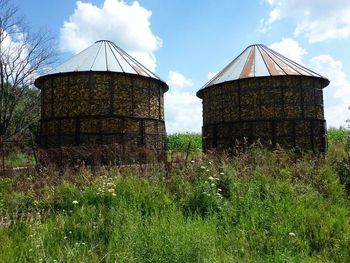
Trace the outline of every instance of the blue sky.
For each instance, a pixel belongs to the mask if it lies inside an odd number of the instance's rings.
[[[345,125],[345,120],[350,117],[350,111],[346,110],[350,103],[350,0],[321,0],[317,1],[307,0],[273,0],[239,1],[227,0],[215,1],[209,0],[185,1],[143,0],[139,1],[99,0],[64,1],[60,0],[13,0],[20,8],[26,19],[34,28],[46,28],[55,36],[61,62],[88,46],[98,39],[110,39],[152,70],[169,84],[170,90],[166,96],[165,104],[167,128],[168,132],[201,130],[201,101],[195,97],[195,92],[208,81],[208,76],[220,70],[250,44],[263,43],[330,79],[331,85],[325,89],[326,118],[329,126]]]

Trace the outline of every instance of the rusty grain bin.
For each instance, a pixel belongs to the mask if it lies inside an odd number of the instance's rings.
[[[201,89],[197,92],[197,96],[203,100],[203,145],[204,151],[218,149],[230,149],[246,143],[251,143],[259,140],[263,144],[275,147],[279,145],[284,148],[289,149],[293,148],[304,151],[311,150],[315,152],[323,152],[326,148],[326,123],[324,119],[323,94],[322,89],[329,84],[328,79],[296,63],[265,46],[259,44],[247,47],[242,53],[215,76]]]
[[[41,119],[38,134],[38,144],[49,160],[68,161],[72,159],[81,159],[88,162],[95,158],[102,162],[122,164],[145,162],[155,162],[162,161],[165,156],[165,131],[163,96],[168,89],[167,84],[120,48],[110,41],[100,40],[47,74],[36,79],[35,84],[41,91]]]

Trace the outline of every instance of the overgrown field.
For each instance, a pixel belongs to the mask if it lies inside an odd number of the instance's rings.
[[[350,181],[349,150],[344,139],[332,145],[326,156],[314,157],[307,155],[300,157],[281,150],[272,152],[257,147],[236,157],[218,156],[205,156],[203,160],[189,163],[183,166],[170,167],[167,171],[160,167],[111,169],[92,172],[84,168],[78,171],[67,171],[63,175],[49,169],[41,175],[0,179],[0,262],[350,262],[350,236],[349,205]]]

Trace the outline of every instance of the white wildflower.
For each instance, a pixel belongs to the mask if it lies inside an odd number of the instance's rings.
[[[112,193],[112,194],[114,197],[117,196],[116,193]]]
[[[108,189],[108,192],[113,193],[115,191],[112,187],[111,189]]]
[[[205,171],[209,172],[211,170],[208,169]]]
[[[195,161],[193,160],[191,160],[191,163],[195,163]]]
[[[72,201],[73,204],[77,204],[80,203],[76,200]]]
[[[223,190],[220,188],[218,188],[218,191],[221,192]]]
[[[209,176],[208,178],[209,180],[213,180],[215,179],[211,176]]]
[[[202,169],[206,169],[206,167],[204,166],[199,167]]]
[[[289,236],[294,237],[297,235],[293,232],[291,232],[290,231]]]
[[[213,183],[210,185],[213,187],[216,185]]]
[[[220,172],[220,175],[224,175],[224,172]]]

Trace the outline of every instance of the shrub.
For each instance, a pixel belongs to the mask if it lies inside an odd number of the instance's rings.
[[[349,138],[350,134],[350,130],[342,127],[338,128],[330,128],[327,133],[327,135],[329,147],[335,146],[338,144],[342,144],[346,143]]]
[[[171,170],[122,168],[109,171],[101,169],[98,176],[84,170],[62,175],[66,182],[59,184],[47,181],[46,189],[38,195],[28,192],[13,192],[15,185],[9,184],[16,178],[6,179],[0,178],[0,244],[0,262],[98,262],[307,262],[350,262],[350,241],[349,202],[339,181],[340,173],[333,158],[306,154],[297,158],[281,150],[271,152],[264,149],[255,148],[235,156],[212,155]],[[15,210],[19,211],[16,218],[11,213]]]

